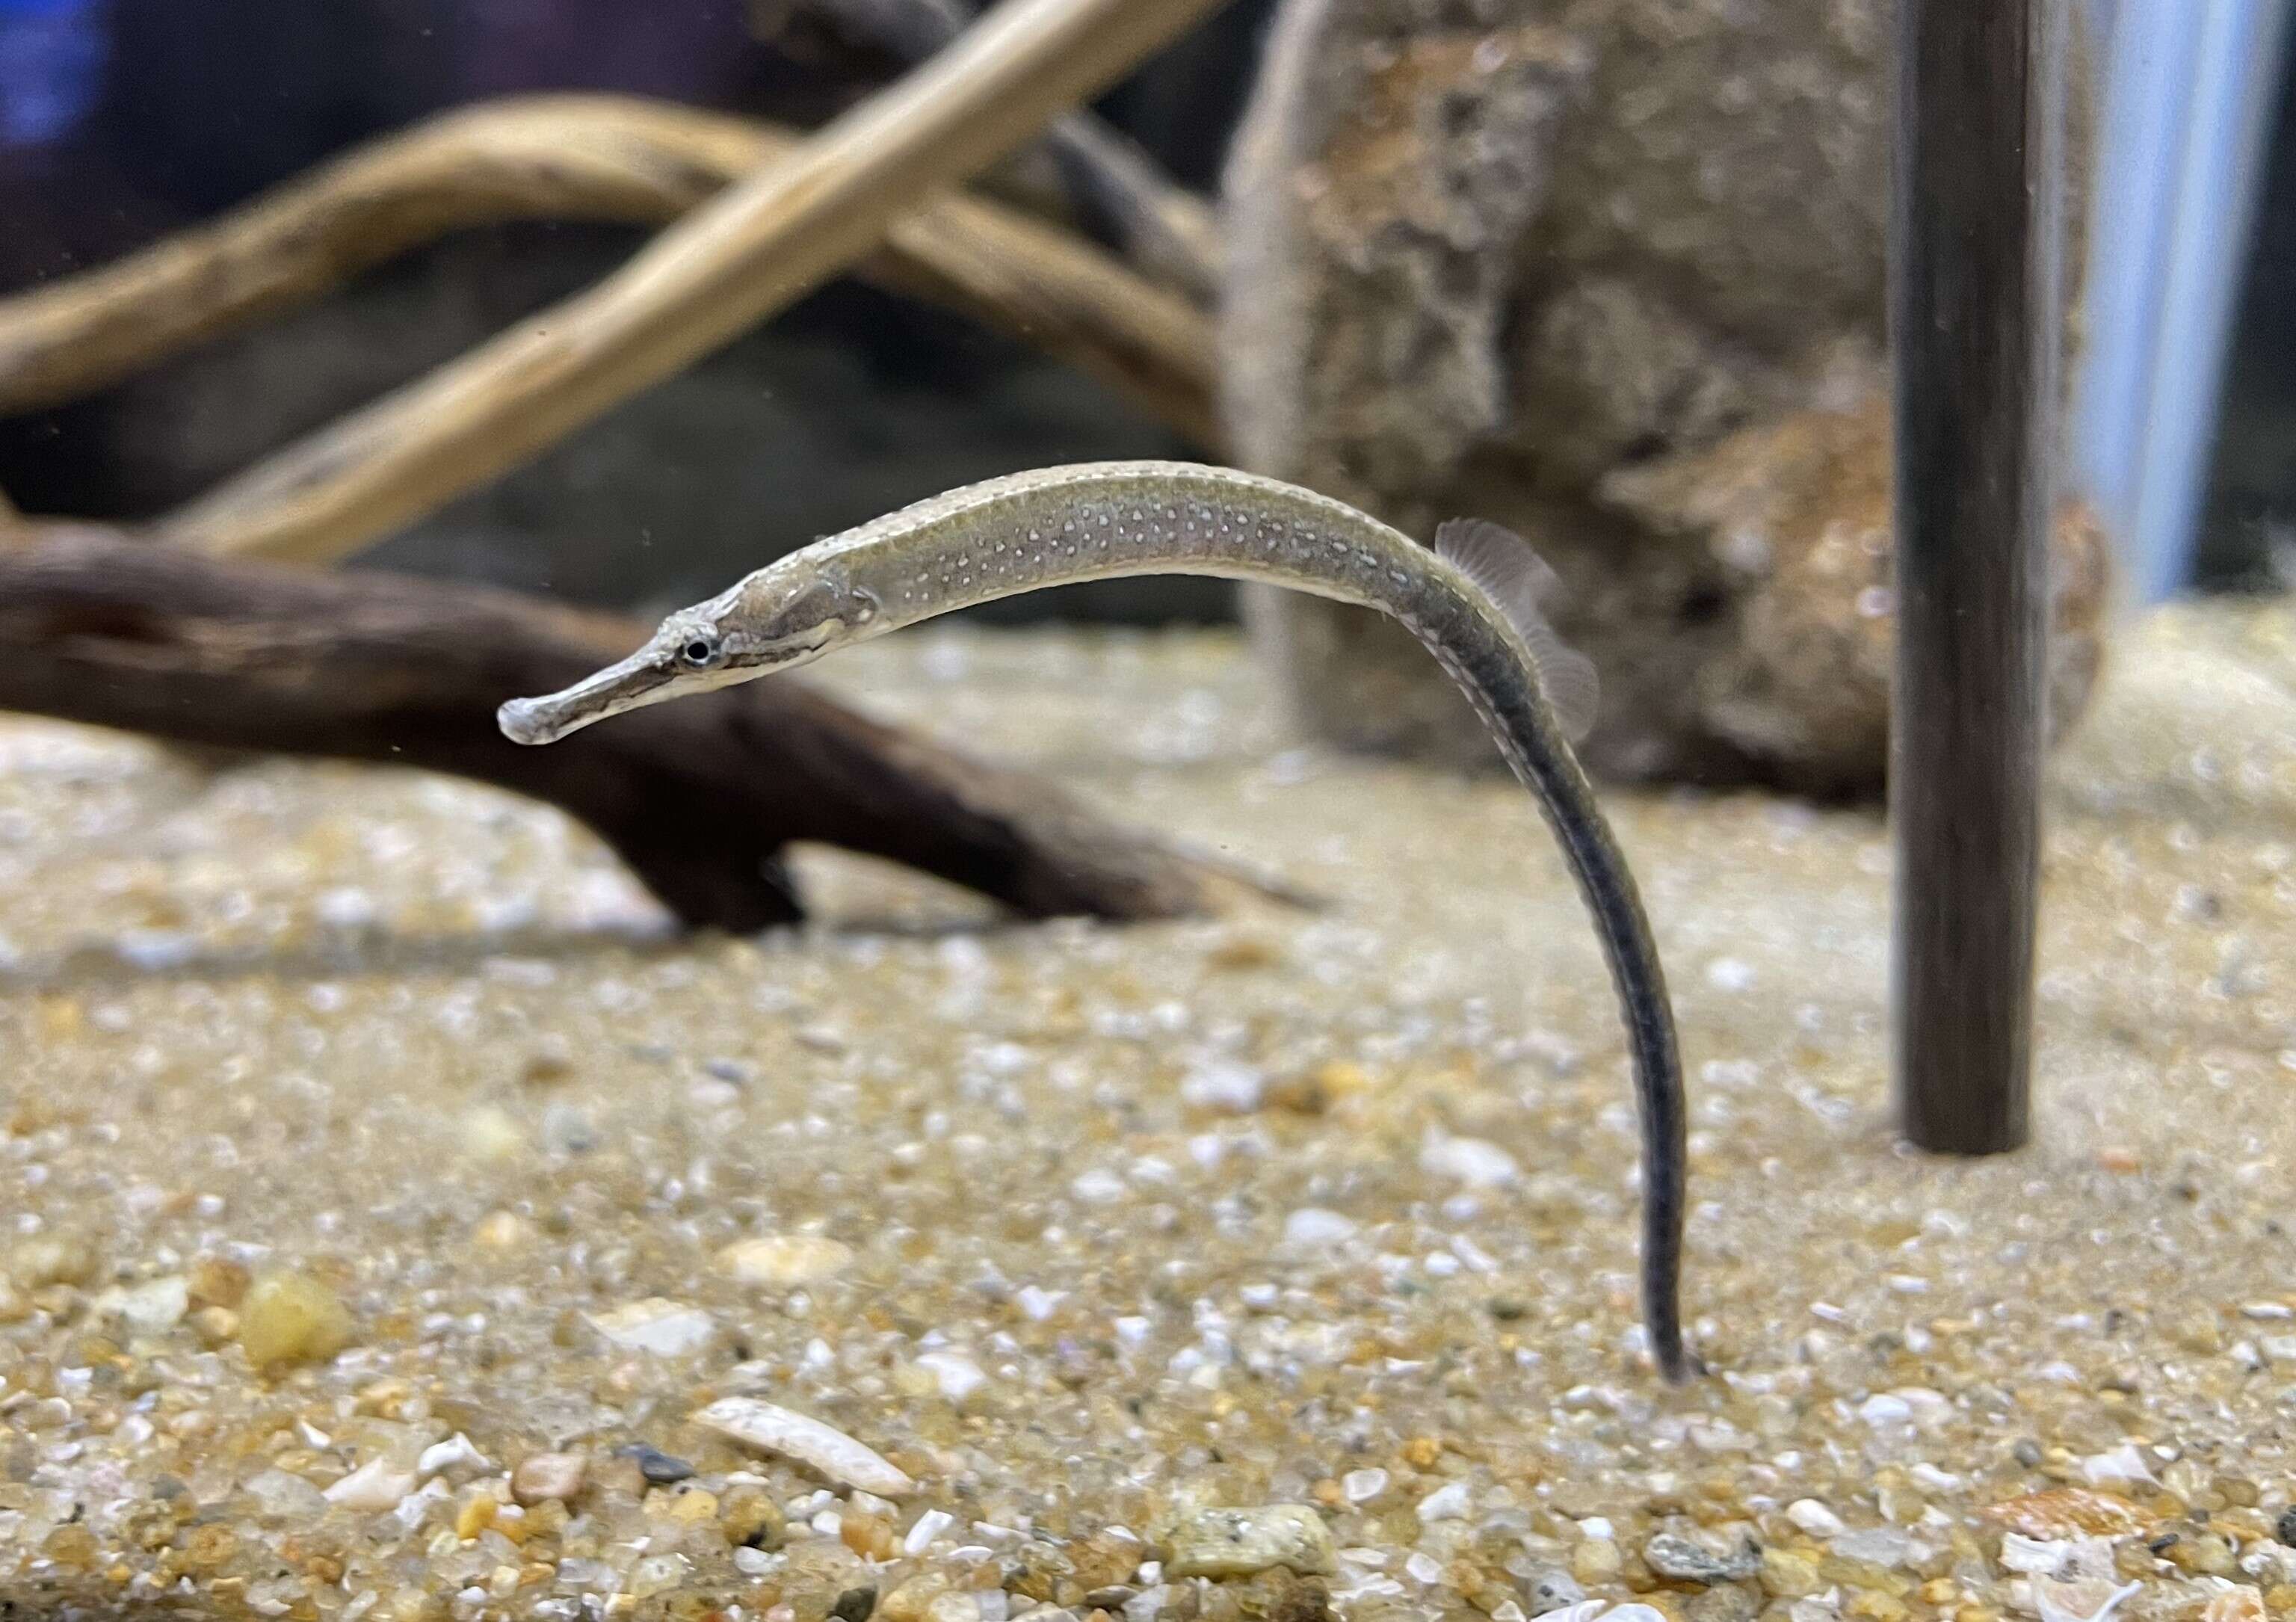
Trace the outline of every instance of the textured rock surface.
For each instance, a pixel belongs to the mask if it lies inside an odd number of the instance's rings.
[[[1423,536],[1441,518],[1472,512],[1517,527],[1550,558],[1569,587],[1554,615],[1603,666],[1614,697],[1587,754],[1612,776],[1769,780],[1822,791],[1878,784],[1886,720],[1869,681],[1816,705],[1800,662],[1808,641],[1869,642],[1873,603],[1850,573],[1827,595],[1791,533],[1775,536],[1771,556],[1656,514],[1613,482],[1616,475],[1701,457],[1731,437],[1836,411],[1868,419],[1882,386],[1891,7],[1883,0],[1292,0],[1279,16],[1266,70],[1230,170],[1229,421],[1247,464],[1329,490]],[[1357,745],[1457,759],[1496,758],[1409,639],[1362,612],[1259,592],[1249,602],[1267,653],[1319,733]],[[1808,429],[1841,443],[1826,458],[1762,473],[1806,516],[1871,537],[1871,490],[1887,487],[1887,433]],[[2078,710],[2102,635],[2094,523],[2071,512],[2059,537],[2065,582],[2060,707]],[[1759,719],[1684,695],[1737,686],[1751,666],[1779,676]],[[1775,611],[1781,593],[1799,594],[1790,633]]]

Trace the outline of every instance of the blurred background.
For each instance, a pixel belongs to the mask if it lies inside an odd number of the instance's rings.
[[[463,102],[553,88],[621,91],[808,124],[898,71],[899,64],[783,6],[713,0],[640,11],[605,0],[0,0],[0,289],[15,290],[99,263],[237,203],[342,150]],[[480,493],[369,553],[367,561],[647,608],[695,595],[779,550],[938,489],[1027,464],[1183,452],[1174,437],[1103,388],[969,321],[844,280]],[[2102,138],[2072,453],[2144,600],[2188,586],[2258,587],[2286,573],[2296,534],[2296,348],[2285,314],[2296,294],[2296,145],[2284,0],[2107,0],[2095,7]],[[607,226],[521,225],[461,233],[360,277],[339,294],[197,348],[89,400],[0,422],[0,484],[25,511],[131,520],[162,511],[288,440],[596,278],[628,254],[641,233]],[[1269,0],[1242,0],[1108,99],[1100,110],[1184,182],[1210,192],[1256,68]],[[991,612],[1148,620],[1224,618],[1232,610],[1224,586],[1170,578],[1020,600]]]

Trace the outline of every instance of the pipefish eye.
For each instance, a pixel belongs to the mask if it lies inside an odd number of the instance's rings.
[[[706,670],[715,668],[724,658],[723,646],[715,637],[696,634],[682,643],[677,655],[680,663],[689,669]]]

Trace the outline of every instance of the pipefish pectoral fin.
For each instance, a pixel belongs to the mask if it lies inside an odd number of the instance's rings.
[[[1530,651],[1544,696],[1570,742],[1578,743],[1591,730],[1599,710],[1599,681],[1593,663],[1564,642],[1547,618],[1543,605],[1559,584],[1558,577],[1525,539],[1502,526],[1479,518],[1442,522],[1436,530],[1434,550],[1488,596]]]

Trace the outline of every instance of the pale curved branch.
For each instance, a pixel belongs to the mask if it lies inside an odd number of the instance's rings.
[[[1218,297],[1219,251],[1213,211],[1206,202],[1174,182],[1133,139],[1088,111],[1076,110],[1054,121],[1041,144],[1058,165],[1070,198],[1096,226],[1107,230],[1135,265],[1204,307]],[[921,61],[949,45],[973,20],[974,8],[967,0],[811,0],[813,6],[841,29],[910,62]]]
[[[102,267],[0,301],[0,414],[41,407],[102,388],[180,349],[322,294],[367,267],[454,230],[521,218],[667,225],[737,178],[789,157],[800,138],[770,127],[672,105],[599,94],[508,99],[461,111],[354,151],[236,210]],[[965,312],[1114,385],[1201,446],[1214,445],[1210,340],[1202,316],[1076,238],[996,206],[951,194],[930,201],[890,227],[883,248],[856,268],[869,280]]]
[[[514,467],[634,394],[664,380],[876,250],[898,217],[1011,152],[1055,114],[1131,70],[1220,0],[1007,0],[942,53],[674,223],[617,272],[420,379],[309,436],[160,521],[161,538],[206,550],[311,561],[337,560]]]

